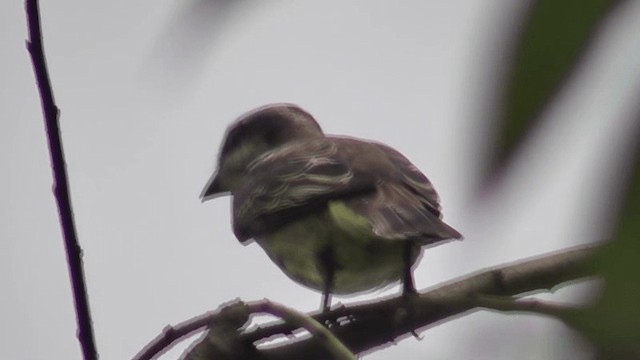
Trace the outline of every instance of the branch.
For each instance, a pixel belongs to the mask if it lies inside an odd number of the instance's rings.
[[[491,307],[486,296],[514,296],[533,291],[549,290],[566,282],[579,279],[594,274],[589,264],[592,257],[601,246],[589,246],[570,249],[520,261],[468,275],[424,291],[415,298],[398,297],[376,300],[376,302],[337,307],[325,315],[314,312],[309,315],[319,322],[332,324],[329,330],[353,353],[357,354],[410,335],[421,329],[457,315],[462,315],[482,306]],[[242,358],[267,359],[303,358],[306,360],[331,358],[331,354],[321,347],[314,338],[303,340],[273,348],[256,350],[253,344],[280,335],[290,335],[300,326],[280,322],[241,333],[225,333],[225,338],[235,344],[239,352],[231,355],[225,354],[225,359],[238,359]],[[158,351],[145,351],[154,348],[167,350],[172,343],[207,325],[220,316],[221,311],[215,311],[184,322],[170,331],[162,334],[146,346],[134,359],[147,360],[157,355]],[[522,310],[535,311],[535,308],[526,308],[527,302],[507,308],[504,304],[502,310]],[[210,359],[213,357],[191,357],[201,359]],[[194,348],[204,344],[202,339]],[[210,326],[209,335],[215,330]],[[481,295],[480,300],[473,299]],[[493,308],[497,308],[495,301]]]
[[[151,359],[167,350],[172,342],[198,329],[208,325],[211,330],[207,336],[190,350],[185,360],[228,358],[230,354],[235,358],[254,358],[259,356],[251,343],[237,336],[238,330],[246,326],[250,319],[250,315],[260,313],[268,313],[285,321],[292,329],[301,328],[307,330],[330,355],[332,359],[347,360],[356,360],[355,356],[325,327],[315,319],[305,314],[267,300],[246,303],[237,299],[229,303],[221,305],[218,311],[208,313],[173,327],[167,326],[161,335],[156,338],[135,356],[134,360]]]
[[[567,304],[563,304],[535,299],[527,299],[515,300],[510,297],[483,295],[473,296],[472,301],[474,306],[501,312],[528,312],[537,314],[550,316],[566,322],[572,316],[585,309],[583,306],[578,306]]]
[[[308,315],[296,311],[286,307],[272,302],[267,300],[251,305],[252,313],[262,312],[271,314],[284,320],[288,324],[299,328],[303,328],[309,332],[330,354],[332,359],[343,360],[356,360],[355,356],[325,327]]]
[[[97,354],[91,320],[81,258],[82,252],[77,239],[69,193],[66,170],[60,135],[58,120],[59,110],[55,103],[48,74],[43,47],[38,4],[38,0],[26,0],[25,4],[29,34],[29,40],[25,43],[30,54],[40,95],[47,135],[54,178],[54,184],[53,189],[57,204],[65,245],[69,270],[73,291],[78,327],[78,336],[82,349],[84,360],[97,360]]]

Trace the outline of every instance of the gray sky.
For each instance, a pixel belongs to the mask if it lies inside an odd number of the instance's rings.
[[[268,298],[306,312],[318,308],[321,295],[293,283],[274,266],[257,245],[241,246],[231,234],[228,198],[201,204],[198,196],[215,165],[215,158],[225,128],[238,114],[270,102],[294,102],[313,113],[326,132],[378,140],[399,149],[429,176],[441,195],[446,221],[464,234],[467,239],[428,250],[414,274],[421,289],[478,269],[598,239],[607,210],[600,202],[617,190],[609,181],[618,170],[613,160],[635,100],[630,96],[640,88],[639,2],[634,2],[615,14],[574,81],[545,115],[548,119],[518,157],[507,178],[481,202],[474,201],[471,193],[486,142],[485,102],[490,100],[509,27],[515,20],[513,2],[497,0],[407,1],[400,5],[392,1],[242,2],[235,8],[190,12],[180,2],[142,0],[98,3],[73,0],[41,3],[47,59],[58,105],[77,226],[82,247],[98,348],[102,359],[130,358],[166,325],[180,322],[236,297],[247,300]],[[24,44],[26,32],[22,1],[4,1],[0,6],[1,88],[0,176],[0,290],[0,359],[80,359],[72,301],[56,208],[51,191],[51,174],[42,118],[31,67]],[[411,338],[364,359],[513,359],[571,359],[581,357],[580,341],[557,321],[530,316],[512,316],[478,313],[424,331],[421,342]],[[577,299],[588,287],[561,290],[553,299]],[[357,298],[335,298],[344,304],[380,294]],[[185,346],[180,346],[164,358],[176,358]]]

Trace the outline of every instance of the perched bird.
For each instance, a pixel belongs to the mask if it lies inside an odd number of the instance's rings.
[[[411,270],[425,247],[445,240],[462,238],[461,234],[442,221],[438,196],[431,183],[413,164],[397,151],[383,144],[351,138],[325,135],[313,117],[298,106],[290,104],[271,104],[250,111],[229,126],[218,159],[218,167],[202,193],[202,201],[229,193],[233,196],[233,232],[243,245],[254,239],[289,278],[301,284],[322,292],[322,311],[329,309],[331,294],[350,294],[378,288],[402,279],[404,294],[416,293]]]

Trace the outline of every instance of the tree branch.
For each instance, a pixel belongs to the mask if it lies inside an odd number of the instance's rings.
[[[70,199],[64,156],[60,136],[58,120],[59,110],[55,103],[50,82],[44,53],[40,23],[40,18],[37,0],[26,0],[25,4],[29,34],[29,40],[25,43],[30,54],[39,91],[46,129],[54,178],[53,190],[57,203],[66,251],[69,270],[73,291],[78,327],[78,336],[82,349],[84,360],[90,360],[98,359],[94,338],[81,257],[82,251],[78,243]]]
[[[265,299],[264,301],[257,302],[250,305],[251,312],[254,313],[262,312],[271,314],[284,320],[288,324],[299,328],[303,328],[309,332],[321,345],[324,349],[330,353],[332,359],[341,360],[356,360],[355,356],[334,336],[332,332],[316,320],[310,316]]]
[[[593,275],[590,260],[601,246],[588,246],[565,250],[474,273],[424,291],[417,297],[399,297],[378,299],[374,302],[338,307],[325,314],[312,313],[308,314],[321,323],[329,322],[331,332],[353,353],[358,354],[413,334],[417,331],[454,316],[466,314],[481,306],[490,307],[485,295],[511,297],[534,291],[550,290],[564,283]],[[254,344],[282,335],[290,335],[300,326],[279,322],[243,332],[225,333],[226,340],[234,342],[237,353],[225,353],[224,359],[252,358],[257,359],[279,359],[302,358],[306,360],[331,358],[331,354],[313,338],[298,341],[273,348],[255,350]],[[171,331],[171,340],[166,332],[152,341],[145,349],[156,348],[160,340],[165,346],[208,324],[220,316],[221,310],[186,321]],[[138,360],[151,359],[158,354],[143,350],[133,359]],[[521,303],[504,310],[536,310],[524,306],[528,303]],[[201,340],[194,348],[201,345],[208,340]],[[193,357],[193,359],[211,359],[206,357]],[[214,328],[210,326],[210,335]],[[480,300],[473,300],[481,295]]]
[[[527,312],[554,317],[562,321],[566,321],[576,314],[584,310],[585,306],[580,306],[544,301],[536,299],[525,299],[515,300],[511,297],[484,295],[473,296],[472,301],[474,306],[490,310],[495,310],[501,312]]]

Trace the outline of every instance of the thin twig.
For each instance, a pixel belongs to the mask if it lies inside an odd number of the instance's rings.
[[[294,326],[306,329],[330,353],[333,359],[344,360],[355,360],[356,358],[354,354],[324,326],[310,316],[292,309],[265,299],[265,300],[253,303],[249,303],[249,308],[252,313],[259,312],[268,313],[282,319],[287,323]]]
[[[145,346],[132,360],[149,360],[157,357],[170,349],[172,344],[207,326],[224,322],[223,317],[230,315],[223,312],[231,306],[237,306],[239,302],[245,305],[247,313],[268,313],[284,320],[287,327],[294,329],[303,327],[313,335],[331,351],[336,359],[355,359],[354,355],[328,330],[316,319],[308,315],[266,300],[244,303],[237,299],[219,307],[217,311],[211,311],[173,326],[167,325],[160,334]]]
[[[554,317],[564,321],[570,316],[584,309],[583,305],[564,304],[536,299],[515,299],[510,297],[483,295],[477,295],[470,299],[474,306],[501,312],[526,312]]]
[[[169,350],[175,342],[188,336],[197,331],[201,330],[212,322],[213,319],[219,315],[219,311],[211,311],[187,320],[175,325],[167,325],[159,335],[151,341],[132,358],[132,360],[150,360]]]
[[[77,239],[69,193],[65,162],[60,136],[58,120],[59,110],[55,103],[48,74],[44,52],[40,24],[40,18],[37,0],[26,0],[25,4],[29,31],[29,39],[26,44],[31,57],[40,96],[46,128],[54,179],[53,191],[56,198],[65,245],[69,270],[73,291],[78,327],[78,336],[85,360],[94,360],[98,358],[95,344],[82,263],[82,252]]]

